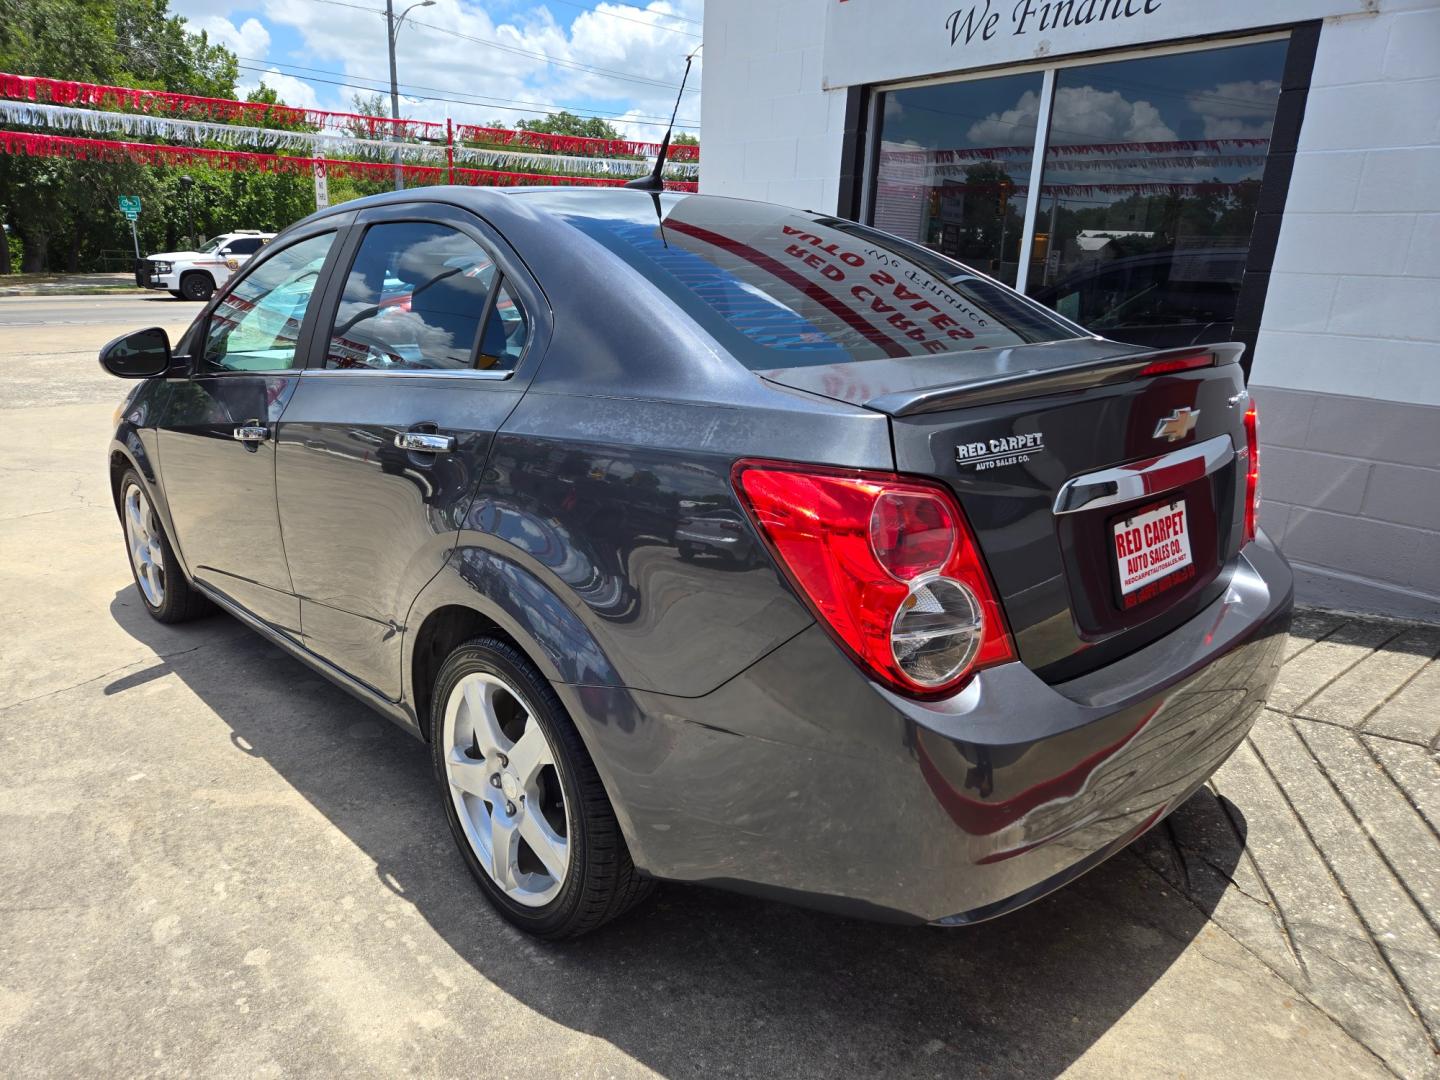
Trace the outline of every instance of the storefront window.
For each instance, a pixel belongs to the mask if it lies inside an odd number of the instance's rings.
[[[877,228],[923,244],[1010,284],[1015,284],[1024,230],[1025,192],[1030,174],[1042,80],[1040,72],[999,78],[890,91],[881,97],[881,134],[872,221]]]
[[[1278,99],[1288,41],[1277,40],[1054,70],[1053,103],[1042,127],[1044,165],[1032,235],[1022,236],[1045,72],[1038,72],[892,91],[880,97],[881,123],[871,221],[878,228],[915,240],[1013,285],[1073,320],[1111,338],[1159,347],[1230,339]]]
[[[1058,70],[1028,276],[1028,294],[1092,329],[1117,339],[1158,346],[1227,340],[1231,331],[1280,88],[1286,43],[1279,41]]]

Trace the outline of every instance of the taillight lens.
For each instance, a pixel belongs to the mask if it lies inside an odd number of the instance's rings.
[[[1242,543],[1248,543],[1256,538],[1257,523],[1260,500],[1260,466],[1258,432],[1258,419],[1256,407],[1252,399],[1244,415],[1244,423],[1247,447],[1246,462],[1246,493],[1244,515],[1244,529]]]
[[[765,461],[741,461],[735,466],[732,483],[782,569],[834,639],[873,676],[912,696],[935,697],[953,692],[977,670],[1016,658],[1002,611],[977,546],[955,498],[941,486],[892,474]]]
[[[1214,356],[1207,352],[1187,356],[1167,358],[1151,362],[1139,371],[1138,377],[1149,377],[1213,366]]]

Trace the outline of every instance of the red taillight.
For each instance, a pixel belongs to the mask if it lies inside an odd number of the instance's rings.
[[[1244,415],[1244,423],[1246,438],[1246,491],[1244,513],[1244,529],[1242,543],[1248,543],[1256,538],[1258,512],[1260,503],[1259,472],[1260,467],[1257,411],[1253,399]]]
[[[740,461],[732,471],[735,489],[784,572],[833,638],[871,674],[910,695],[930,697],[951,693],[978,669],[1014,659],[1015,654],[1002,611],[977,546],[954,497],[940,485],[884,473],[765,461]]]
[[[1214,358],[1209,352],[1192,355],[1158,360],[1147,365],[1139,372],[1138,377],[1149,377],[1212,366]]]

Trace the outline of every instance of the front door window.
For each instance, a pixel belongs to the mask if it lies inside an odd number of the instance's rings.
[[[298,337],[316,284],[335,235],[327,233],[301,241],[276,253],[239,281],[220,301],[209,319],[203,354],[204,371],[281,371],[303,366],[303,358],[297,357]]]

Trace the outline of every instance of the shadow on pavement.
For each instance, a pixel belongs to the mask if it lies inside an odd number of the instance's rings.
[[[605,1040],[667,1077],[722,1074],[1053,1076],[1079,1057],[1135,1004],[1199,934],[1243,851],[1244,817],[1204,788],[1170,818],[1179,829],[1219,838],[1190,868],[1165,826],[1058,893],[1007,917],[966,929],[903,928],[852,921],[698,887],[666,885],[639,910],[587,938],[562,945],[539,945],[512,930],[490,911],[453,848],[426,748],[257,636],[248,633],[164,660],[106,686],[110,694],[173,672],[229,726],[236,750],[262,759],[373,860],[380,883],[407,899],[463,960],[518,1001],[567,1027]],[[110,605],[115,621],[141,642],[157,642],[161,634],[127,586]]]

